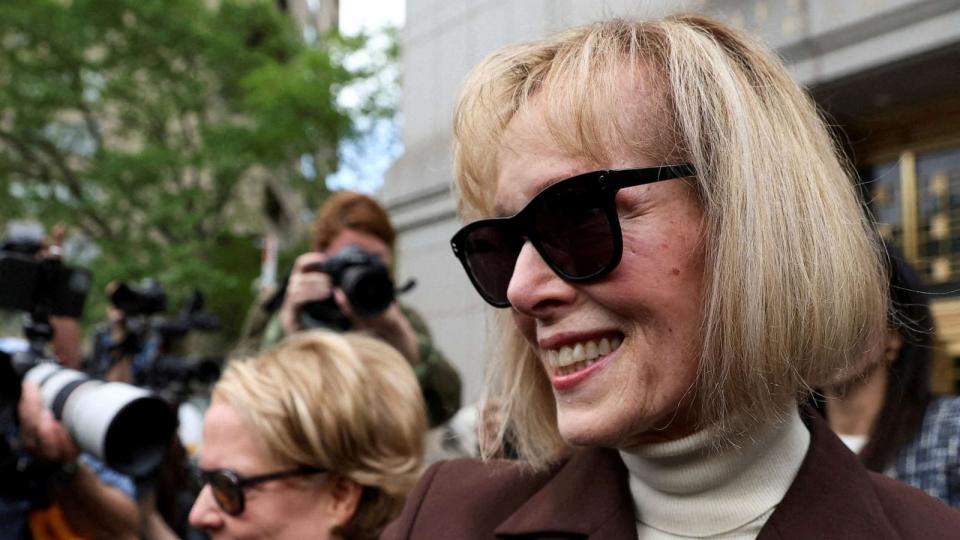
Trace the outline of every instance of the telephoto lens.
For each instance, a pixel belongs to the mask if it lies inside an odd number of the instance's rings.
[[[39,386],[43,403],[65,427],[81,449],[94,455],[119,472],[135,477],[149,476],[161,462],[176,427],[174,412],[167,402],[148,391],[128,384],[96,380],[79,371],[65,368],[51,362],[43,362],[28,370],[24,377],[24,382],[31,382]]]

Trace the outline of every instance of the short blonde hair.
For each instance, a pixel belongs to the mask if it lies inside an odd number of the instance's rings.
[[[510,46],[493,53],[471,73],[464,85],[455,118],[455,169],[461,215],[466,219],[490,216],[497,183],[497,157],[509,121],[535,99],[554,144],[571,155],[603,163],[613,149],[625,149],[636,155],[651,155],[649,129],[624,113],[623,83],[633,81],[641,70],[657,89],[652,94],[659,119],[655,155],[692,163],[697,171],[695,186],[702,205],[705,258],[700,355],[694,393],[700,427],[715,426],[726,440],[757,422],[775,421],[802,392],[829,379],[831,373],[855,361],[886,323],[885,275],[875,234],[859,201],[851,175],[811,101],[768,48],[731,27],[700,15],[678,15],[649,21],[612,20],[567,30],[542,40]],[[504,354],[497,354],[488,372],[488,392],[500,400],[513,445],[533,466],[543,466],[563,452],[551,387],[533,351],[506,317],[500,317],[506,333]]]
[[[405,497],[421,472],[426,426],[425,408],[417,381],[411,367],[399,353],[379,340],[357,334],[339,335],[322,331],[297,333],[255,358],[232,361],[212,392],[232,405],[248,422],[262,441],[269,456],[279,464],[320,468],[355,481],[363,490],[356,513],[340,532],[349,538],[376,538],[381,530],[401,509]]]

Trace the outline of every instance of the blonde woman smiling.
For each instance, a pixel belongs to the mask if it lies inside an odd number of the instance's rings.
[[[648,21],[607,20],[494,52],[466,81],[455,120],[457,188],[466,225],[452,239],[453,249],[481,297],[502,311],[507,346],[492,366],[489,390],[506,418],[501,430],[520,454],[520,463],[456,461],[432,467],[384,538],[796,538],[949,538],[960,532],[960,515],[916,490],[866,471],[819,418],[797,408],[802,392],[854,367],[885,327],[885,277],[872,231],[860,208],[853,183],[812,104],[774,55],[752,38],[724,24],[696,15]]]

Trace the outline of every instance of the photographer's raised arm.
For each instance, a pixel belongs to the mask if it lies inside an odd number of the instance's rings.
[[[352,321],[356,330],[369,332],[390,344],[402,354],[415,369],[420,361],[420,349],[417,336],[411,323],[395,300],[385,311],[377,315],[369,317],[358,317],[353,314],[345,294],[339,290],[335,290],[334,295],[341,309]]]
[[[103,483],[91,469],[78,461],[80,450],[62,425],[55,420],[51,412],[42,406],[39,390],[35,385],[27,383],[23,385],[18,411],[24,447],[37,459],[59,467],[59,471],[52,475],[49,484],[50,499],[59,506],[70,528],[76,532],[90,538],[138,538],[140,527],[140,515],[136,502],[121,490]]]
[[[78,318],[51,316],[49,321],[54,331],[53,338],[51,342],[52,353],[63,366],[74,369],[82,369],[83,358],[81,329]]]

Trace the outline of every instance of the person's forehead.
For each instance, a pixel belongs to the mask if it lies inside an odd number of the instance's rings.
[[[336,235],[324,251],[326,255],[331,256],[336,255],[340,250],[348,245],[355,245],[368,252],[373,253],[389,260],[392,255],[390,248],[382,239],[372,234],[350,228],[346,228]]]
[[[667,99],[655,75],[650,70],[638,69],[618,79],[619,84],[608,93],[596,98],[598,102],[590,105],[596,112],[592,124],[585,127],[577,109],[564,109],[561,97],[556,94],[541,93],[533,97],[513,116],[502,134],[496,157],[497,171],[494,188],[494,211],[498,216],[511,210],[510,195],[520,195],[527,200],[552,183],[577,174],[598,169],[677,161],[677,156],[669,156],[670,150],[676,148]],[[522,186],[522,193],[514,193],[516,186]]]
[[[252,428],[230,403],[215,396],[205,416],[203,434],[203,447],[200,460],[201,467],[205,469],[231,469],[243,474],[257,473],[268,468],[268,460]]]
[[[500,162],[494,197],[493,213],[497,216],[507,216],[515,213],[539,192],[556,182],[583,172],[596,169],[597,165],[584,158],[566,155],[546,146],[536,147],[530,146],[520,150],[504,155]]]

